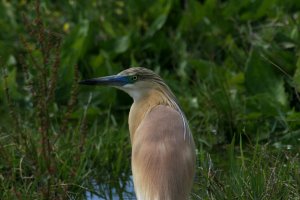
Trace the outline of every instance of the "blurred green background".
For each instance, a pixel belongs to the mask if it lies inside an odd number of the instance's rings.
[[[109,88],[78,86],[77,82],[82,79],[115,74],[129,67],[140,66],[149,68],[160,74],[176,95],[187,116],[197,147],[198,164],[192,199],[300,199],[300,48],[300,2],[293,0],[242,0],[185,0],[125,1],[119,0],[39,1],[14,0],[0,2],[0,62],[1,72],[0,85],[0,192],[0,199],[86,199],[88,192],[104,199],[134,198],[131,191],[126,192],[131,173],[130,164],[130,142],[127,123],[127,115],[132,101],[126,94]]]

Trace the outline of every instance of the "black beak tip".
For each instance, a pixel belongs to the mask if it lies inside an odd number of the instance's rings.
[[[85,82],[85,80],[80,80],[82,81],[78,81],[78,84],[84,84]]]
[[[85,85],[91,85],[96,84],[92,81],[88,80],[82,80],[78,82],[78,84]]]
[[[85,80],[80,80],[82,81],[78,81],[78,84],[84,84],[85,82]]]

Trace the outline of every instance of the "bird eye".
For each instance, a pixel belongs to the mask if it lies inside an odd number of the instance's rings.
[[[135,81],[139,78],[137,76],[133,76],[130,78],[134,81]]]

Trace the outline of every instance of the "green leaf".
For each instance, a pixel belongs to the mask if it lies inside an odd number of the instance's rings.
[[[119,38],[115,41],[114,48],[115,52],[118,53],[123,53],[128,50],[128,49],[130,45],[130,35],[127,35],[123,36]]]
[[[168,0],[162,0],[155,2],[149,9],[149,13],[151,17],[151,14],[154,18],[152,19],[155,19],[147,30],[146,35],[146,37],[151,37],[164,26],[167,20],[168,16],[170,10],[172,5],[172,1]]]
[[[6,76],[7,85],[9,92],[10,97],[14,99],[20,98],[19,99],[23,98],[23,96],[19,93],[17,85],[17,79],[16,81],[17,75],[17,70],[18,69],[14,68],[11,70],[6,72],[7,78]],[[6,98],[5,95],[5,79],[1,77],[0,82],[0,98]]]
[[[189,65],[193,67],[196,71],[197,75],[197,78],[201,80],[202,81],[206,80],[210,80],[213,79],[214,70],[216,67],[214,63],[205,60],[199,59],[190,59],[189,61]]]
[[[193,1],[189,1],[189,5],[188,7],[183,14],[178,27],[178,31],[182,32],[186,32],[195,28],[195,26],[199,25],[198,23],[202,21],[205,16],[206,10],[205,12],[204,6],[201,5],[198,1],[192,0]]]
[[[276,102],[280,105],[285,106],[287,105],[287,97],[284,88],[284,82],[282,77],[275,73],[275,69],[272,65],[262,58],[262,52],[256,49],[252,51],[248,62],[246,67],[245,78],[246,89],[250,95],[267,94],[272,101]]]
[[[293,78],[295,85],[296,90],[299,92],[300,92],[300,58],[298,58],[297,65],[297,67]]]
[[[146,34],[146,37],[152,37],[156,32],[162,28],[165,23],[167,19],[167,15],[163,14],[159,16],[152,24],[148,30]]]

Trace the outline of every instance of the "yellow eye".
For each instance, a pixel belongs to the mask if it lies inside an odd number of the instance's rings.
[[[130,78],[134,81],[135,81],[139,78],[137,76],[133,76]]]

